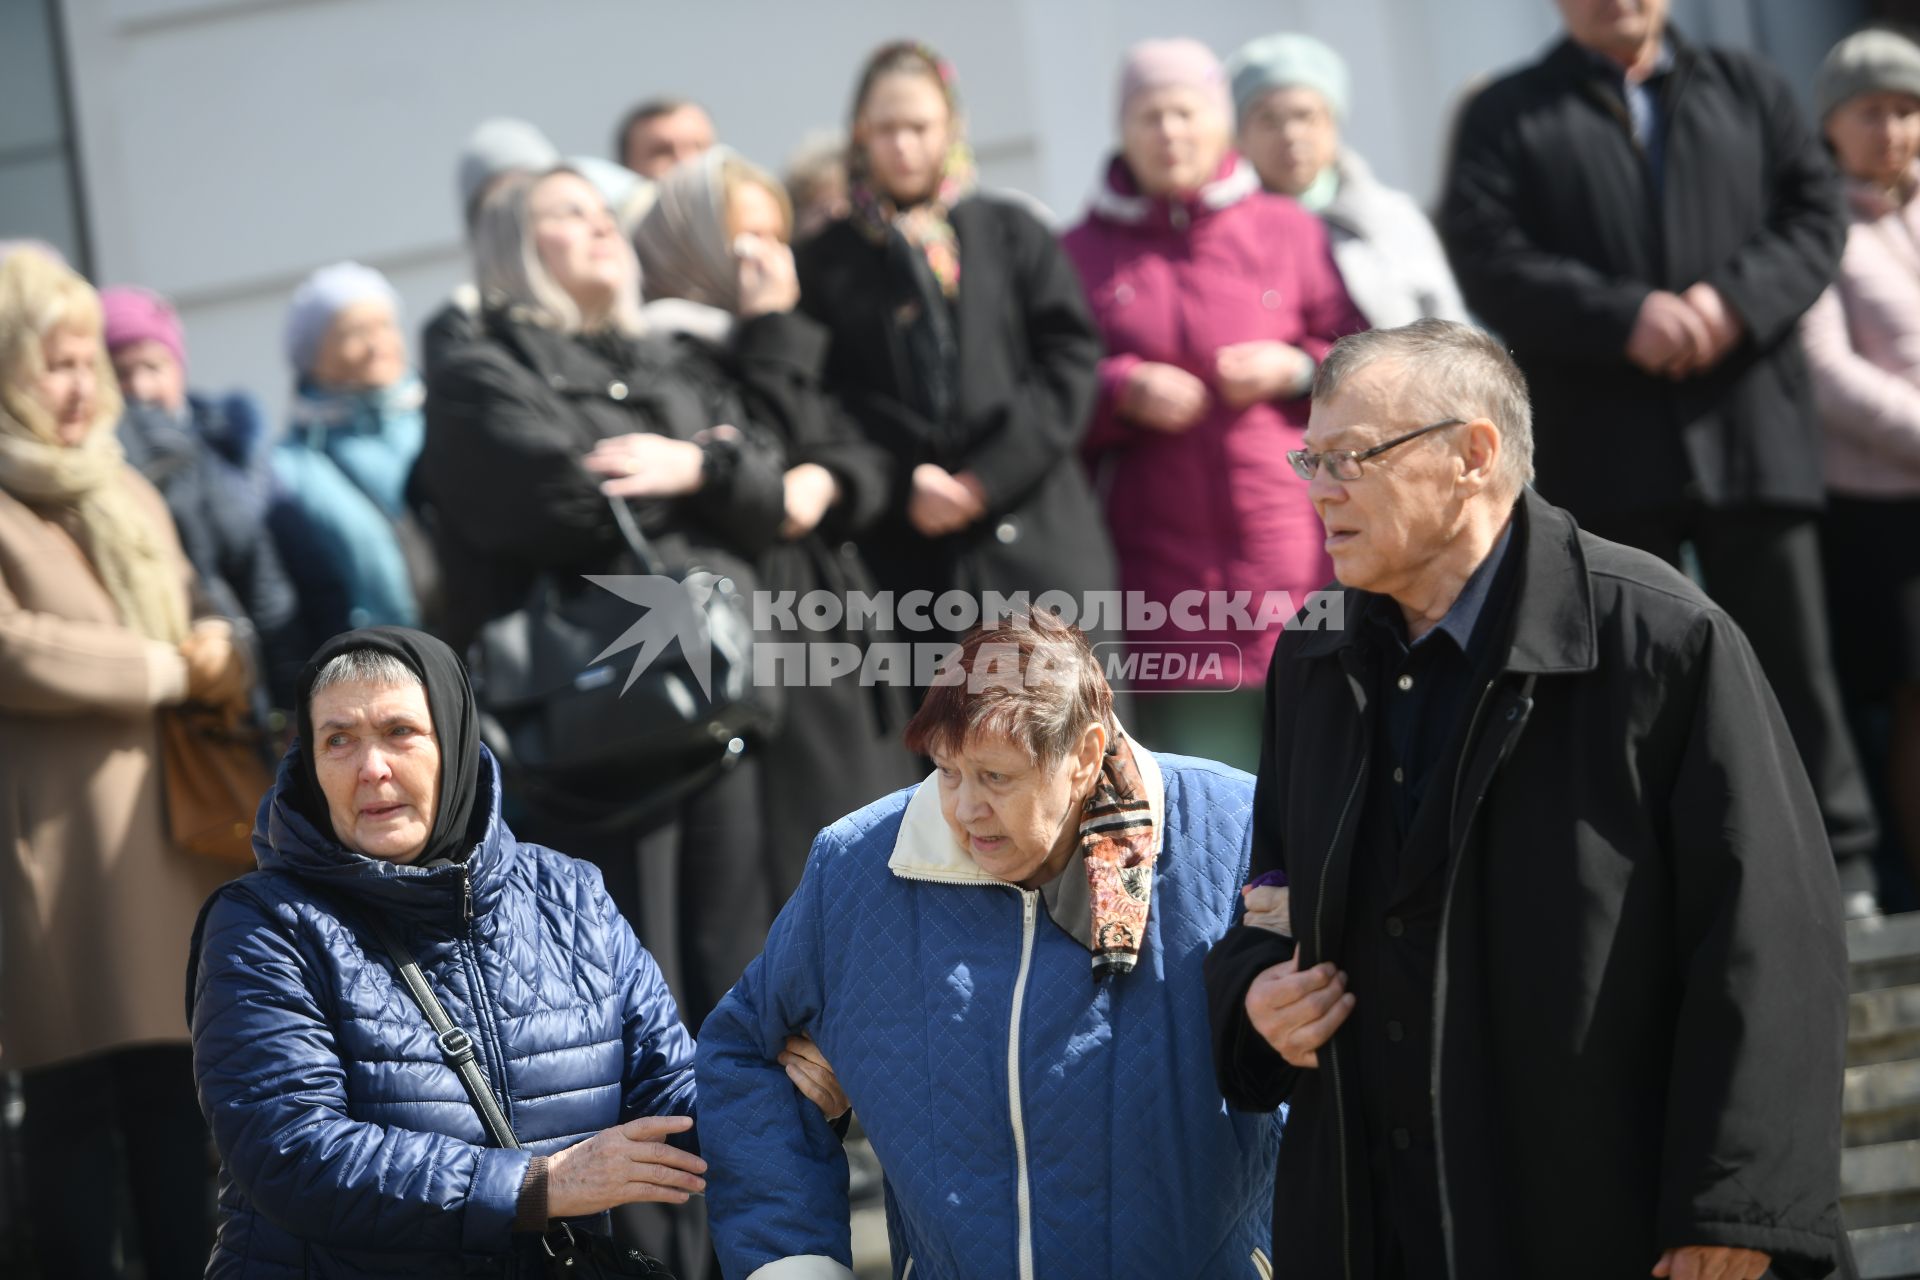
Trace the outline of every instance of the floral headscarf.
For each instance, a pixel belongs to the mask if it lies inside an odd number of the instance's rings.
[[[921,71],[933,77],[944,94],[950,115],[952,136],[939,181],[930,198],[903,210],[875,184],[866,150],[857,140],[850,141],[848,154],[849,196],[854,223],[873,241],[884,244],[890,232],[898,231],[924,258],[943,295],[951,300],[957,295],[960,277],[959,243],[948,216],[951,208],[974,189],[976,177],[972,153],[967,143],[952,65],[926,45],[902,40],[880,47],[869,59],[861,75],[849,133],[854,134],[860,112],[875,83],[884,74]]]

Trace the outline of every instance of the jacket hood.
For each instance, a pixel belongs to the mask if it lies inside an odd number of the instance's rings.
[[[244,392],[234,392],[216,398],[189,391],[188,402],[195,426],[204,440],[236,466],[245,469],[255,464],[271,441],[266,418],[256,401]]]
[[[392,917],[405,917],[443,928],[457,928],[469,912],[477,917],[490,911],[499,898],[516,844],[500,815],[501,789],[497,764],[484,744],[480,749],[480,786],[470,832],[479,831],[462,859],[430,866],[391,863],[347,850],[338,841],[318,830],[292,803],[303,744],[296,740],[281,761],[274,786],[260,804],[253,836],[254,855],[261,870],[290,874],[337,900],[358,902]]]
[[[1229,150],[1214,178],[1194,192],[1178,196],[1154,197],[1143,194],[1122,155],[1113,155],[1090,197],[1089,217],[1100,221],[1151,230],[1182,232],[1195,221],[1211,216],[1261,191],[1258,174],[1244,158]]]

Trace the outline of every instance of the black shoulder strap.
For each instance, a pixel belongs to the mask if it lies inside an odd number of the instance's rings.
[[[472,1037],[456,1026],[426,980],[420,966],[409,950],[377,915],[368,912],[363,918],[394,962],[406,986],[434,1030],[441,1051],[460,1078],[494,1143],[502,1148],[517,1149],[520,1145],[478,1062]]]

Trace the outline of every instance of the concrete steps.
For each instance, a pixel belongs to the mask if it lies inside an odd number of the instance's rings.
[[[1920,1280],[1920,913],[1849,925],[1850,995],[1848,1021],[1848,1062],[1843,1099],[1842,1210],[1862,1280]]]

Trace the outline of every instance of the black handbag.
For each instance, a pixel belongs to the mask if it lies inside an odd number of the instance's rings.
[[[392,959],[405,985],[433,1029],[446,1062],[456,1071],[493,1142],[501,1148],[517,1149],[521,1146],[480,1067],[471,1037],[456,1025],[426,980],[419,964],[402,941],[376,915],[362,917]],[[548,1277],[641,1277],[653,1280],[675,1280],[665,1264],[637,1249],[622,1246],[607,1236],[579,1229],[564,1221],[553,1224],[541,1237]]]
[[[621,825],[693,791],[737,761],[748,746],[770,733],[779,713],[776,690],[755,686],[751,609],[734,579],[697,567],[676,571],[663,562],[621,499],[610,504],[637,572],[629,575],[587,575],[574,580],[542,573],[523,608],[485,625],[468,653],[483,739],[530,800],[556,818],[582,825]]]

